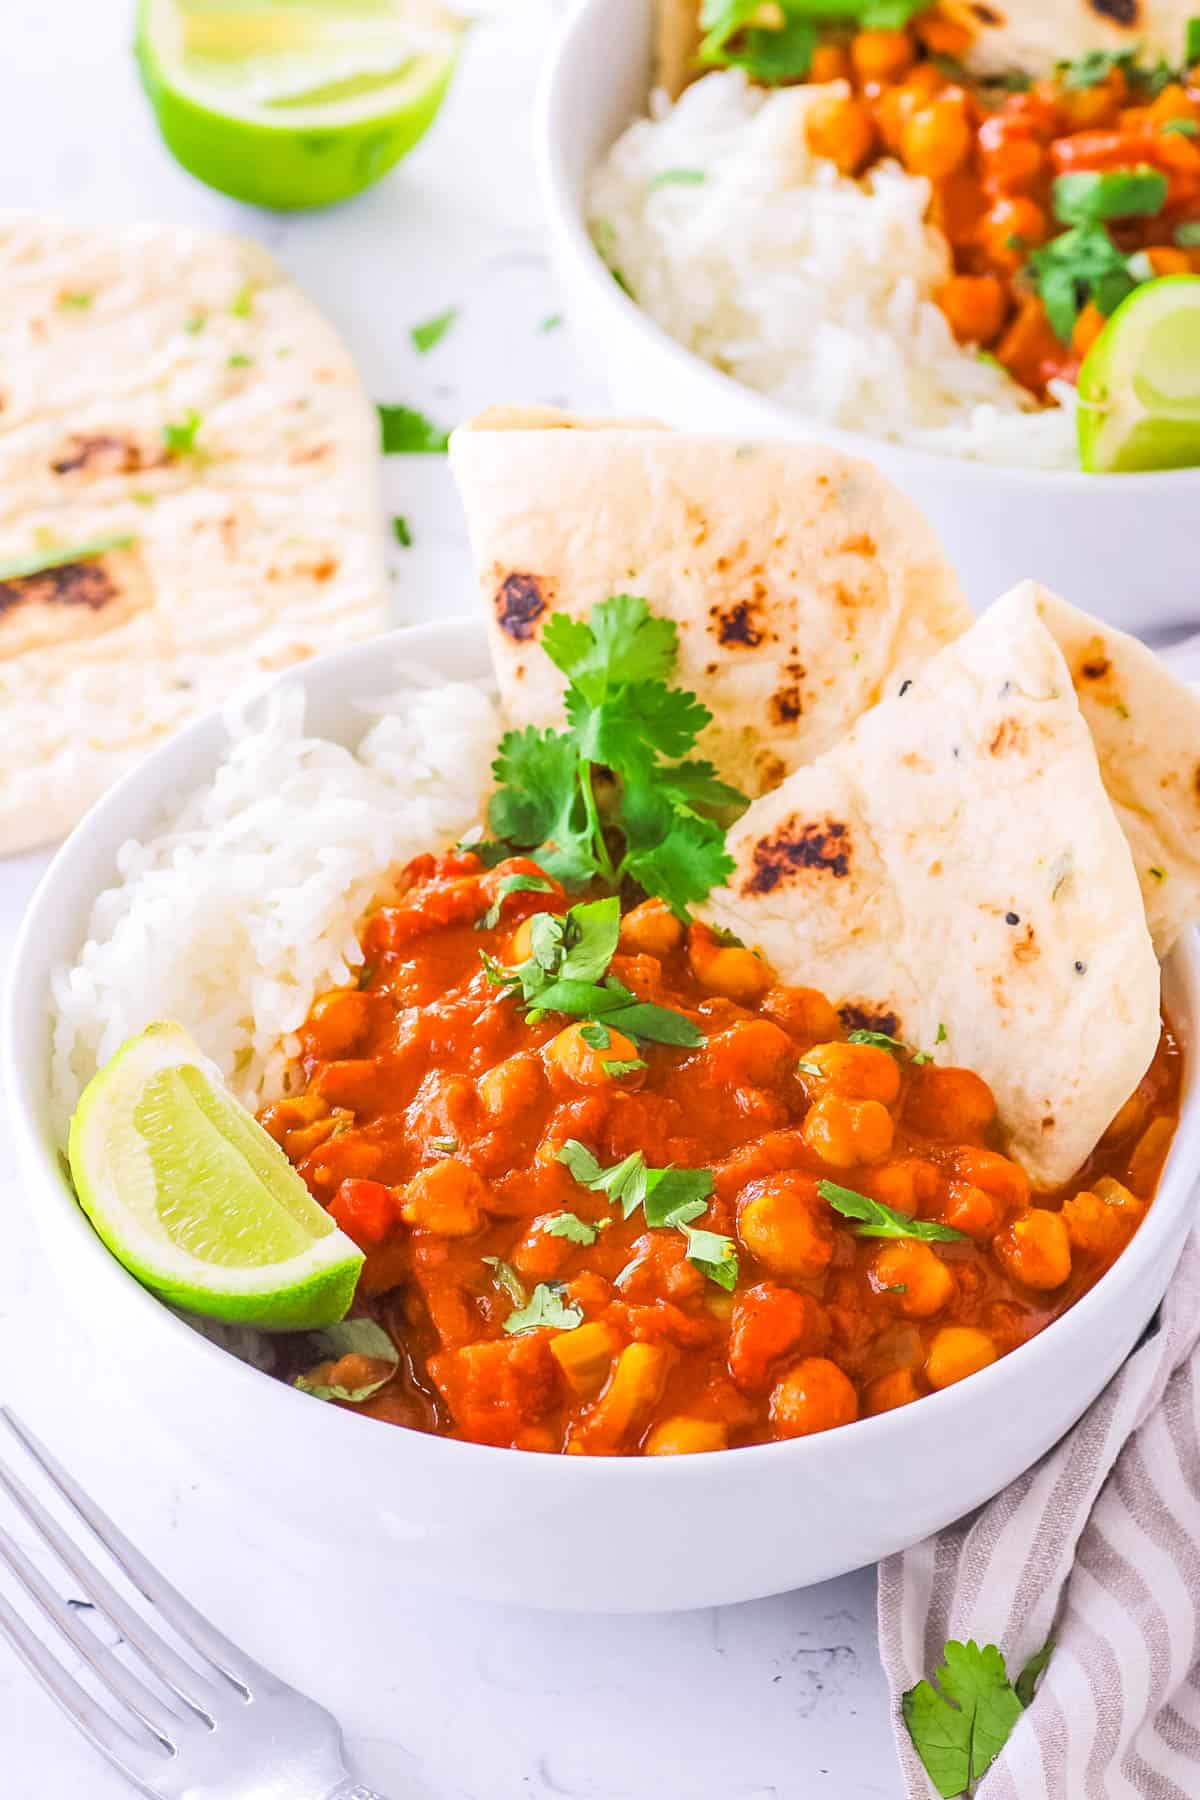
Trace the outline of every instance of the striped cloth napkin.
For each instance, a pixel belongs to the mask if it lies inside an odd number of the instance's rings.
[[[1200,1229],[1189,1240],[1159,1312],[1137,1349],[1080,1422],[1042,1461],[976,1514],[880,1566],[879,1646],[892,1694],[899,1757],[911,1800],[929,1800],[936,1792],[915,1753],[900,1715],[900,1694],[937,1669],[948,1638],[1000,1645],[1012,1678],[1051,1636],[1056,1646],[1033,1703],[1020,1717],[1003,1751],[976,1790],[976,1800],[1200,1800]],[[1161,654],[1184,680],[1200,682],[1199,633]]]

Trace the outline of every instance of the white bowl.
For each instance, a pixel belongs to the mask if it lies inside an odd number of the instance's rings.
[[[82,1318],[114,1380],[145,1405],[149,1446],[165,1431],[319,1543],[347,1533],[375,1560],[380,1578],[435,1583],[480,1598],[557,1608],[627,1611],[685,1608],[738,1601],[816,1582],[912,1543],[983,1502],[1033,1462],[1074,1422],[1128,1354],[1163,1293],[1192,1218],[1192,1184],[1200,1133],[1200,1098],[1190,1049],[1184,1114],[1157,1198],[1129,1248],[1094,1290],[1047,1331],[971,1379],[902,1410],[809,1439],[680,1458],[614,1459],[536,1455],[445,1440],[360,1418],[294,1391],[220,1350],[140,1287],[105,1250],[79,1209],[63,1174],[50,1115],[48,1076],[52,971],[75,958],[95,896],[113,879],[120,844],[158,829],[165,804],[210,776],[225,744],[223,725],[210,716],[151,755],[93,809],[60,851],[33,899],[15,950],[5,999],[0,1070],[29,1204],[71,1310]],[[309,695],[309,723],[318,732],[353,744],[365,725],[358,703],[393,689],[406,661],[461,676],[485,671],[483,633],[463,623],[420,627],[321,658],[290,675]],[[1190,944],[1172,958],[1167,988],[1176,1024],[1189,1047],[1200,1025],[1200,963]]]
[[[584,224],[583,195],[592,171],[619,133],[645,110],[651,79],[652,26],[656,0],[577,0],[549,55],[537,108],[535,138],[541,188],[551,248],[579,342],[587,342],[604,368],[615,407],[684,428],[823,441],[873,462],[912,497],[933,523],[975,607],[982,608],[1022,578],[1036,578],[1093,613],[1136,633],[1154,633],[1195,620],[1194,519],[1200,507],[1200,469],[1113,477],[1007,468],[937,456],[811,421],[726,376],[673,340],[620,289],[594,248]]]

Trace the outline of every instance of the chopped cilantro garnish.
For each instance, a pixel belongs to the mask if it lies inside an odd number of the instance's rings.
[[[1101,222],[1075,225],[1032,252],[1028,263],[1053,329],[1062,342],[1069,343],[1080,308],[1089,298],[1103,315],[1108,316],[1136,285],[1127,263]]]
[[[407,407],[380,404],[377,408],[381,425],[381,446],[383,454],[444,454],[448,446],[448,434],[419,412]]]
[[[422,354],[428,353],[442,340],[456,322],[458,315],[458,308],[451,307],[426,321],[411,328],[410,337],[415,349]]]
[[[253,284],[248,282],[237,293],[231,303],[229,310],[233,316],[247,318],[251,316],[253,305],[255,289]]]
[[[1193,248],[1200,247],[1200,220],[1185,221],[1177,226],[1174,233],[1174,241],[1177,246],[1184,248]]]
[[[504,1333],[512,1335],[543,1327],[561,1330],[571,1330],[583,1323],[583,1313],[574,1303],[564,1302],[565,1285],[557,1281],[537,1284],[527,1305],[513,1311],[503,1323]]]
[[[196,440],[203,421],[202,416],[196,409],[190,408],[181,421],[168,423],[163,428],[163,439],[168,453],[174,456],[196,455],[200,452]]]
[[[391,1339],[379,1325],[369,1319],[349,1319],[319,1332],[308,1334],[308,1342],[313,1358],[313,1373],[326,1364],[335,1363],[347,1355],[357,1355],[385,1364],[387,1368],[378,1377],[354,1388],[314,1380],[312,1373],[298,1376],[294,1382],[295,1387],[320,1399],[355,1404],[368,1399],[390,1381],[399,1366],[399,1356]]]
[[[563,323],[563,315],[559,313],[552,313],[545,316],[539,324],[538,329],[539,333],[544,334],[551,332],[560,328]]]
[[[729,1292],[736,1286],[739,1269],[736,1247],[732,1239],[724,1235],[686,1225],[682,1225],[687,1241],[687,1259],[709,1279]]]
[[[1181,117],[1168,119],[1159,128],[1159,135],[1180,135],[1191,138],[1200,137],[1200,126],[1195,119]]]
[[[796,1065],[797,1071],[813,1078],[824,1079],[825,1072],[819,1065],[805,1060],[800,1060]]]
[[[252,366],[254,358],[244,353],[239,352],[230,355],[227,361],[228,368],[244,368]]]
[[[406,548],[411,547],[413,542],[411,531],[406,518],[400,515],[395,515],[392,519],[392,527],[393,535],[397,543]]]
[[[1135,71],[1139,50],[1135,47],[1125,51],[1111,51],[1100,49],[1088,50],[1075,59],[1061,61],[1056,64],[1056,72],[1063,87],[1073,91],[1088,89],[1100,85],[1115,70],[1120,68],[1128,75]]]
[[[939,1241],[961,1241],[965,1234],[939,1222],[914,1218],[852,1190],[826,1180],[817,1183],[819,1195],[840,1215],[860,1222],[855,1226],[853,1235],[864,1237],[905,1238]]]
[[[599,1049],[607,1049],[611,1047],[611,1033],[609,1028],[599,1023],[592,1022],[580,1028],[580,1037],[589,1047]]]
[[[552,892],[552,883],[542,876],[525,873],[516,873],[502,879],[498,886],[496,899],[478,924],[478,929],[493,929],[497,924],[501,916],[503,900],[510,894],[523,891],[538,892]]]
[[[595,1242],[598,1235],[597,1227],[572,1212],[563,1212],[551,1217],[545,1228],[548,1235],[561,1238],[578,1245],[589,1246]]]
[[[57,548],[49,546],[29,555],[0,562],[0,582],[16,581],[56,568],[96,558],[111,551],[129,547],[137,539],[131,534],[120,534],[91,540],[85,543]]]
[[[1105,171],[1081,171],[1059,175],[1053,183],[1053,205],[1056,216],[1067,225],[1081,225],[1128,217],[1153,215],[1162,210],[1167,195],[1167,178],[1160,171],[1147,167]]]
[[[1193,65],[1200,63],[1200,16],[1192,16],[1186,21],[1185,30],[1185,37],[1184,60],[1189,69]]]
[[[627,1075],[648,1067],[647,1062],[642,1058],[604,1060],[603,1066],[606,1074],[613,1079],[620,1079]]]
[[[1054,1648],[1050,1642],[1027,1663],[1014,1686],[1009,1680],[1003,1655],[996,1646],[951,1640],[945,1645],[943,1662],[936,1673],[937,1688],[924,1679],[902,1696],[902,1715],[914,1746],[935,1788],[944,1800],[957,1800],[984,1776],[1004,1746],[1023,1710],[1032,1702],[1037,1682]]]
[[[935,1045],[947,1041],[948,1034],[944,1023],[939,1022],[935,1039]]]
[[[865,1029],[855,1029],[849,1033],[847,1039],[848,1043],[865,1045],[884,1049],[895,1056],[907,1054],[907,1048],[902,1041],[886,1033]]]
[[[699,61],[710,66],[743,68],[751,78],[766,84],[797,79],[808,73],[821,26],[835,15],[839,23],[857,24],[867,29],[902,30],[914,15],[923,10],[927,0],[817,0],[784,0],[765,8],[761,0],[704,0],[699,21],[704,34],[698,52]]]
[[[184,322],[183,330],[190,335],[197,335],[205,329],[207,322],[207,313],[197,313]]]
[[[542,648],[567,679],[565,731],[513,730],[502,739],[492,770],[498,785],[489,805],[489,825],[497,837],[533,852],[551,874],[576,885],[598,876],[614,886],[629,878],[682,913],[733,872],[721,825],[709,814],[743,807],[745,798],[721,780],[709,762],[684,759],[712,716],[693,694],[667,685],[677,657],[677,629],[674,622],[654,616],[643,599],[618,594],[594,608],[588,623],[553,613],[543,629]],[[602,821],[596,795],[596,771],[608,769],[620,782]]]
[[[668,168],[659,171],[648,181],[648,191],[652,192],[664,187],[673,186],[693,186],[703,184],[707,178],[705,171],[693,168]]]
[[[95,297],[93,292],[87,291],[65,291],[59,295],[58,304],[61,309],[70,310],[86,310],[92,306]]]
[[[497,1283],[511,1299],[515,1307],[522,1308],[526,1306],[528,1297],[524,1286],[517,1272],[509,1262],[497,1256],[485,1256],[482,1261],[494,1270]],[[505,1329],[509,1329],[507,1323]]]
[[[712,1232],[693,1229],[693,1222],[705,1213],[714,1188],[711,1171],[673,1168],[649,1169],[641,1152],[636,1152],[605,1170],[585,1145],[572,1138],[558,1153],[558,1160],[564,1163],[578,1182],[593,1191],[603,1191],[612,1204],[620,1206],[623,1218],[628,1219],[641,1207],[648,1226],[653,1229],[670,1228],[682,1230],[688,1239],[688,1258],[719,1286],[732,1289],[737,1279],[738,1265],[733,1240]]]

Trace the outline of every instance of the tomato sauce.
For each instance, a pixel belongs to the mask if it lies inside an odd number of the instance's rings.
[[[1152,1195],[1177,1119],[1181,1059],[1167,1024],[1154,1063],[1069,1191],[1032,1195],[1023,1171],[999,1151],[991,1091],[971,1072],[938,1066],[898,1044],[850,1038],[867,1021],[839,1015],[818,991],[780,984],[759,957],[650,901],[626,910],[609,972],[638,999],[681,1011],[704,1035],[698,1048],[631,1042],[552,1012],[533,1018],[495,977],[528,957],[531,915],[566,912],[572,900],[522,859],[487,871],[473,854],[417,858],[362,931],[365,962],[358,986],[321,996],[304,1028],[297,1090],[261,1115],[310,1188],[367,1254],[355,1309],[383,1325],[401,1356],[398,1371],[357,1410],[422,1431],[529,1450],[591,1454],[679,1453],[807,1434],[904,1404],[970,1374],[1040,1331],[1099,1279],[1137,1228]],[[643,1207],[630,1216],[561,1157],[578,1145],[605,1171],[639,1151],[649,1167],[709,1172],[712,1194],[689,1226],[648,1227]],[[865,1236],[825,1198],[822,1180],[957,1237]],[[351,1355],[323,1378],[351,1388],[365,1375]],[[508,877],[533,873],[540,890],[500,892]],[[530,1329],[504,1329],[532,1301]],[[730,1240],[724,1261],[710,1254],[719,1237]]]

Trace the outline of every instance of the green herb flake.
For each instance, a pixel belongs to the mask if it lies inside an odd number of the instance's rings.
[[[238,352],[230,355],[227,360],[227,367],[234,369],[242,369],[252,366],[254,358],[244,353]]]
[[[817,1183],[819,1195],[837,1212],[847,1218],[858,1221],[852,1234],[861,1237],[904,1238],[928,1241],[963,1241],[966,1234],[939,1222],[914,1218],[852,1190],[826,1180]]]
[[[542,876],[519,872],[503,878],[499,883],[495,900],[477,925],[477,929],[492,929],[499,923],[504,899],[514,892],[553,892],[553,884]]]
[[[1062,86],[1071,91],[1090,89],[1103,83],[1113,71],[1119,68],[1130,74],[1135,70],[1138,51],[1134,48],[1124,51],[1088,50],[1075,59],[1059,61],[1054,67]]]
[[[229,310],[232,316],[243,318],[248,318],[252,315],[255,291],[254,284],[246,283],[237,293],[231,303]]]
[[[497,1256],[485,1256],[481,1261],[494,1270],[496,1282],[510,1298],[516,1308],[526,1308],[528,1298],[526,1290],[517,1272],[509,1262]],[[510,1326],[506,1322],[505,1329],[509,1330]],[[514,1330],[521,1327],[510,1327]]]
[[[854,1029],[847,1035],[847,1043],[865,1045],[886,1050],[895,1057],[900,1057],[908,1054],[907,1048],[902,1041],[886,1033],[865,1029]]]
[[[564,322],[562,313],[552,313],[544,316],[537,327],[539,334],[547,334],[561,328]]]
[[[65,291],[58,297],[58,305],[60,309],[81,311],[89,309],[92,305],[95,297],[94,293],[87,291]]]
[[[413,540],[410,528],[405,517],[401,515],[395,515],[392,519],[392,530],[395,541],[404,548],[412,548]]]
[[[1175,228],[1174,241],[1177,246],[1183,248],[1195,248],[1200,247],[1200,220],[1184,221]]]
[[[365,1401],[387,1384],[397,1372],[400,1359],[392,1340],[378,1324],[368,1319],[350,1319],[319,1332],[307,1334],[307,1345],[313,1357],[312,1373],[297,1376],[293,1386],[319,1399],[354,1404]],[[316,1371],[326,1364],[336,1364],[342,1357],[352,1354],[386,1365],[379,1376],[358,1387],[352,1388],[313,1379]]]
[[[0,562],[0,582],[18,581],[44,572],[48,570],[94,559],[113,551],[127,548],[137,541],[133,534],[119,534],[90,540],[85,543],[57,548],[48,546],[37,552]]]
[[[565,1284],[557,1282],[537,1284],[527,1305],[513,1311],[502,1325],[506,1334],[513,1335],[540,1328],[571,1330],[583,1323],[583,1312],[574,1302],[564,1302]]]
[[[153,506],[156,498],[154,494],[146,490],[130,490],[129,497],[134,504],[144,507]]]
[[[1083,225],[1137,216],[1153,216],[1161,211],[1167,196],[1167,178],[1160,171],[1147,167],[1105,171],[1081,171],[1059,175],[1053,183],[1053,207],[1058,219],[1067,225]]]
[[[1195,119],[1183,117],[1169,119],[1159,126],[1159,136],[1179,135],[1190,138],[1195,138],[1200,135],[1200,126]]]
[[[428,1141],[427,1148],[436,1155],[442,1157],[455,1155],[459,1148],[459,1141],[453,1136],[446,1135],[433,1138]]]
[[[563,1212],[553,1216],[547,1223],[545,1228],[547,1235],[564,1239],[576,1245],[590,1246],[596,1241],[598,1234],[597,1227],[572,1212]]]
[[[380,404],[377,409],[381,427],[381,447],[383,455],[412,454],[444,454],[448,448],[449,434],[417,411],[408,407]]]
[[[602,1050],[611,1048],[611,1033],[608,1028],[598,1023],[593,1022],[580,1027],[580,1039],[591,1048]]]
[[[725,1235],[684,1225],[683,1229],[687,1240],[687,1259],[709,1279],[727,1291],[732,1291],[737,1282],[739,1270],[737,1251],[733,1240]]]
[[[619,1205],[626,1221],[641,1207],[649,1228],[682,1228],[705,1212],[714,1187],[711,1171],[675,1168],[649,1169],[641,1152],[636,1152],[605,1170],[585,1145],[572,1138],[559,1150],[557,1159],[567,1167],[577,1182],[593,1191],[603,1191],[613,1205]]]
[[[1028,1662],[1015,1687],[1009,1681],[1005,1661],[997,1646],[951,1640],[945,1645],[942,1664],[936,1672],[937,1687],[925,1679],[902,1695],[902,1715],[915,1749],[942,1800],[957,1800],[983,1777],[1005,1745],[1019,1717],[1034,1697],[1037,1681],[1053,1650],[1049,1643]]]
[[[935,1039],[935,1044],[940,1044],[947,1041],[948,1033],[944,1023],[939,1022]]]
[[[800,1060],[796,1065],[797,1071],[814,1079],[824,1079],[825,1072],[819,1065],[805,1060]]]
[[[648,182],[647,191],[652,192],[665,187],[680,186],[694,186],[703,184],[707,178],[705,171],[693,168],[667,168],[656,173]]]
[[[426,354],[436,347],[452,328],[458,317],[458,309],[452,306],[428,320],[415,326],[410,329],[410,338],[415,349],[421,354]]]
[[[194,456],[200,454],[196,439],[203,423],[202,415],[195,409],[191,407],[180,421],[166,423],[161,434],[168,453],[173,456]]]
[[[611,1079],[620,1079],[639,1070],[645,1069],[648,1065],[645,1059],[639,1058],[604,1060],[603,1067],[606,1075]]]
[[[184,332],[190,335],[199,335],[205,328],[208,322],[206,313],[197,313],[185,321],[183,325]]]
[[[1200,62],[1200,16],[1193,16],[1188,18],[1185,25],[1185,38],[1184,57],[1185,63],[1189,69]]]

